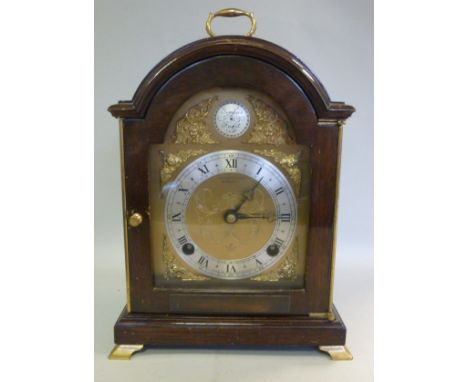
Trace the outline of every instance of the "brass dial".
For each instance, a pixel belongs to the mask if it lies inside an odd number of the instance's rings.
[[[294,238],[297,218],[297,206],[293,190],[283,173],[273,164],[260,156],[247,152],[235,150],[224,150],[211,153],[198,158],[181,171],[172,184],[166,198],[165,209],[165,221],[168,234],[176,253],[182,260],[202,274],[221,279],[240,279],[255,276],[276,264],[287,251]]]

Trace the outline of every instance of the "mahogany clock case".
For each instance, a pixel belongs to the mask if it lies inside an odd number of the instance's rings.
[[[166,345],[189,344],[255,344],[344,345],[346,329],[333,306],[332,298],[335,224],[340,158],[341,134],[343,123],[354,111],[353,107],[340,102],[332,102],[321,83],[310,70],[289,52],[269,42],[252,37],[224,36],[196,41],[174,52],[157,65],[143,80],[131,101],[123,101],[108,108],[112,115],[121,119],[122,176],[124,195],[128,304],[115,326],[115,343]],[[150,146],[163,143],[167,127],[180,106],[192,95],[214,87],[240,87],[264,93],[280,106],[291,123],[297,142],[310,147],[309,164],[311,169],[309,225],[303,289],[253,292],[248,294],[183,290],[155,289],[150,256],[150,220],[146,214],[149,205],[148,184],[148,155]],[[143,222],[137,227],[128,226],[127,218],[135,212],[143,213]],[[211,323],[213,331],[209,334],[202,323]],[[185,318],[189,317],[192,324],[183,326]],[[256,335],[249,335],[255,327],[259,330]],[[193,334],[190,340],[186,338],[187,333]]]

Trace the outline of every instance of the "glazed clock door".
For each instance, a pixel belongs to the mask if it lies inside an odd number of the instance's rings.
[[[151,145],[149,158],[151,250],[155,287],[161,290],[176,289],[182,291],[197,290],[197,293],[224,293],[224,302],[237,293],[239,299],[249,300],[257,293],[261,293],[263,301],[268,301],[268,292],[303,291],[307,242],[309,195],[308,147],[296,144],[293,131],[285,113],[277,103],[266,94],[247,88],[216,87],[194,94],[179,107],[169,125],[163,144]],[[290,308],[287,296],[275,296],[276,310],[283,313]],[[215,311],[217,303],[210,308]]]

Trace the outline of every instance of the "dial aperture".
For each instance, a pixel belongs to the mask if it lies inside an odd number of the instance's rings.
[[[219,134],[220,134],[226,137],[233,138],[239,137],[246,132],[250,125],[250,113],[246,106],[237,101],[227,101],[219,107],[215,113],[214,124]]]

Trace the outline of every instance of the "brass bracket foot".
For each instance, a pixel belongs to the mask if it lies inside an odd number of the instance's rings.
[[[113,349],[109,355],[108,358],[111,360],[130,360],[131,356],[136,352],[143,350],[144,346],[145,345],[131,344],[123,344],[121,345],[117,344]]]
[[[342,345],[338,346],[319,346],[319,350],[326,353],[330,356],[332,360],[352,360],[353,358],[352,354],[351,353],[346,346]]]

